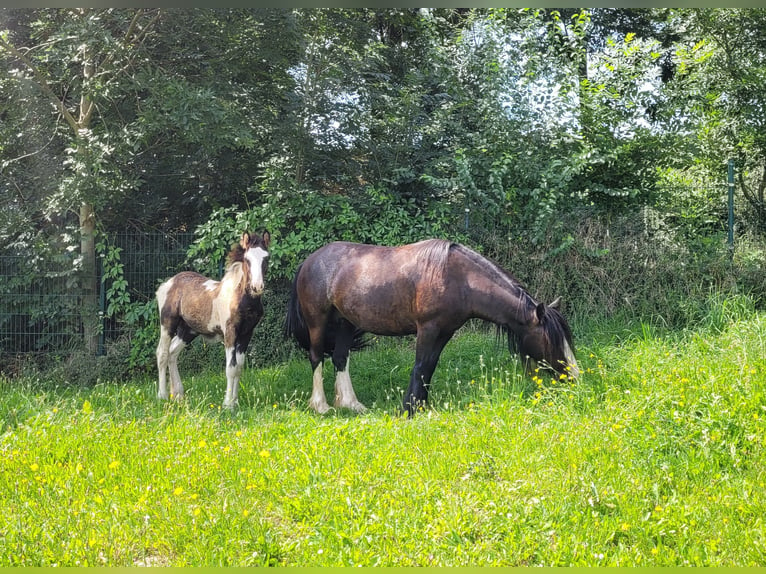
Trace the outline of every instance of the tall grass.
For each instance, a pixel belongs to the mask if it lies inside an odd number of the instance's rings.
[[[0,378],[0,565],[308,565],[756,565],[766,563],[766,459],[763,440],[766,435],[766,315],[728,299],[710,302],[709,317],[690,330],[668,330],[659,325],[613,319],[574,325],[583,376],[573,384],[538,372],[529,378],[490,333],[466,328],[447,346],[433,380],[430,410],[408,421],[397,414],[413,360],[412,340],[386,341],[351,357],[351,370],[358,397],[371,409],[361,416],[342,411],[319,417],[306,409],[312,377],[305,359],[245,371],[240,407],[234,414],[220,410],[225,385],[222,368],[186,376],[187,398],[181,404],[157,402],[153,379],[103,383],[87,388],[68,385],[66,380]]]

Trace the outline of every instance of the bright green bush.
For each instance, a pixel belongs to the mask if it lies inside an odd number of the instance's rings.
[[[426,210],[420,207],[412,200],[401,200],[386,192],[370,186],[361,197],[325,194],[316,191],[288,192],[280,190],[261,195],[261,204],[244,211],[232,207],[217,209],[206,222],[197,228],[195,241],[189,250],[189,258],[195,268],[204,273],[217,274],[219,263],[243,230],[269,230],[272,236],[268,276],[270,280],[290,280],[301,261],[313,251],[332,241],[350,241],[388,245],[397,245],[439,236],[460,240],[463,236],[454,230],[455,216],[449,205],[435,204]]]

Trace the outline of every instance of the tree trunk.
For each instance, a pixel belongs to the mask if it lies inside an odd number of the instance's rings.
[[[80,247],[82,262],[82,317],[85,347],[89,353],[94,354],[98,351],[99,330],[99,282],[96,271],[96,254],[95,245],[96,217],[94,207],[89,201],[83,200],[80,209],[79,219],[80,229]],[[83,131],[89,129],[94,105],[84,89],[80,101],[79,118],[77,124],[79,145],[85,145],[80,136]],[[83,68],[83,77],[86,83],[91,80],[96,70],[87,52]],[[78,147],[79,152],[84,148]]]
[[[93,205],[83,204],[80,208],[79,218],[80,230],[80,249],[82,260],[82,298],[81,317],[83,325],[85,347],[89,353],[95,354],[98,350],[99,330],[99,307],[98,302],[99,282],[96,270],[95,242],[96,220]]]

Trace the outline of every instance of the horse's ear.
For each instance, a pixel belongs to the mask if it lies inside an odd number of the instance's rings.
[[[250,238],[250,236],[248,232],[244,232],[241,237],[240,241],[240,245],[243,249],[247,250],[249,244]]]
[[[266,247],[267,248],[269,247],[270,241],[271,236],[268,230],[263,231],[263,240]]]
[[[556,297],[553,302],[552,302],[548,305],[550,308],[557,309],[559,308],[561,300],[561,299],[560,295],[559,297]]]
[[[545,306],[543,303],[539,303],[536,308],[536,316],[538,320],[538,321],[542,321],[545,315],[546,311]]]

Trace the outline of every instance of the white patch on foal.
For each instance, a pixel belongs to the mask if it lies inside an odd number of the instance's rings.
[[[223,335],[214,337],[215,340],[221,340],[225,335],[228,322],[231,315],[231,300],[233,297],[236,284],[230,281],[222,281],[220,290],[212,301],[211,315],[207,327],[208,331],[214,332],[217,326],[221,329]]]

